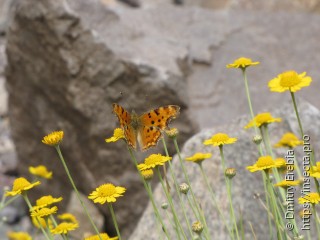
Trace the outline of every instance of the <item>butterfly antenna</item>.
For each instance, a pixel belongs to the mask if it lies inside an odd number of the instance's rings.
[[[127,108],[131,108],[130,103],[126,100],[128,100],[126,96],[127,96],[126,93],[125,93],[121,91],[119,93],[119,98],[118,102],[122,104],[121,105],[125,106]]]

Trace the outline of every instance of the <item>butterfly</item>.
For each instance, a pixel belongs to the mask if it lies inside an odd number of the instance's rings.
[[[167,128],[170,121],[175,118],[179,115],[180,107],[176,105],[169,105],[157,108],[150,111],[139,116],[133,111],[132,115],[121,106],[114,103],[113,106],[113,111],[118,118],[121,128],[123,129],[126,140],[129,146],[136,149],[138,141],[141,150],[146,150],[156,145],[162,134],[162,131]]]

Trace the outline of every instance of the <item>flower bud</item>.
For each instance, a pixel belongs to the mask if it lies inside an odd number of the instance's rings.
[[[236,174],[236,169],[234,168],[227,168],[225,171],[225,176],[229,178],[230,179],[232,179]]]
[[[258,145],[261,143],[263,139],[262,138],[260,135],[255,135],[252,139],[253,142]]]
[[[202,234],[200,233],[202,232],[204,227],[202,223],[198,221],[197,221],[193,223],[192,226],[192,231],[198,234]]]
[[[179,133],[179,132],[177,128],[170,128],[172,129],[165,130],[165,131],[168,136],[168,137],[173,138],[175,138]]]
[[[183,183],[179,185],[179,189],[181,193],[186,194],[187,194],[190,188],[188,184],[184,183]]]
[[[162,202],[161,208],[165,210],[168,208],[168,204],[169,203],[165,202],[163,204]]]

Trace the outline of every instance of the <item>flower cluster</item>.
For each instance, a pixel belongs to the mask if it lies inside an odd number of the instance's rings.
[[[197,163],[195,171],[202,176],[213,206],[217,211],[228,232],[230,239],[241,239],[238,216],[235,214],[232,196],[232,185],[235,179],[242,176],[241,169],[232,168],[233,161],[227,158],[231,155],[225,154],[229,147],[224,146],[236,143],[239,138],[231,137],[225,133],[219,132],[206,139],[201,140],[204,149],[209,149],[213,152],[192,152],[183,159],[177,140],[180,131],[176,128],[169,128],[168,123],[179,115],[180,106],[170,105],[158,108],[139,116],[135,114],[130,115],[125,109],[117,104],[113,104],[113,111],[119,120],[121,128],[114,129],[112,137],[104,139],[106,143],[116,142],[123,139],[128,145],[128,151],[140,175],[144,186],[151,201],[155,218],[163,232],[163,239],[177,239],[170,236],[174,230],[177,238],[192,239],[212,239],[204,214],[192,187],[192,183],[185,168],[186,161]],[[282,222],[280,217],[284,215],[284,207],[290,204],[286,199],[285,192],[302,186],[306,178],[305,173],[301,174],[299,167],[301,163],[289,163],[288,159],[278,157],[272,148],[286,148],[288,152],[304,144],[301,138],[305,139],[303,129],[295,99],[295,93],[301,89],[310,85],[313,79],[304,72],[300,73],[291,70],[281,73],[269,81],[268,86],[271,92],[289,92],[291,97],[301,136],[297,136],[291,132],[287,132],[272,147],[268,129],[269,124],[282,122],[281,118],[272,116],[271,112],[263,112],[255,115],[252,107],[246,72],[248,67],[259,65],[259,61],[253,61],[249,58],[241,57],[225,67],[240,69],[243,75],[250,112],[252,118],[244,127],[245,129],[254,128],[255,134],[251,141],[246,144],[253,144],[258,150],[257,159],[245,168],[250,172],[262,172],[260,176],[265,188],[265,199],[261,198],[259,201],[269,216],[269,226],[270,238],[288,239],[289,234],[285,231],[286,227]],[[44,179],[43,183],[47,183],[47,179],[52,179],[53,174],[45,165],[29,166],[29,171],[36,181],[30,182],[22,176],[14,180],[12,190],[6,190],[3,198],[0,202],[0,211],[5,205],[6,197],[17,197],[21,195],[28,205],[32,222],[36,227],[40,228],[46,239],[54,239],[56,235],[61,235],[63,239],[68,239],[69,232],[79,228],[79,222],[73,214],[67,212],[58,215],[58,206],[64,198],[50,195],[43,196],[36,200],[33,207],[28,197],[28,191],[41,184],[38,178]],[[78,190],[73,179],[59,147],[64,137],[64,131],[55,131],[42,138],[42,143],[54,147],[70,182],[95,232],[85,234],[84,240],[122,240],[113,207],[120,197],[124,196],[127,189],[108,182],[97,187],[87,197],[94,202],[108,207],[117,233],[117,237],[111,237],[106,233],[100,233],[81,198]],[[297,200],[305,208],[310,204],[311,208],[300,211],[299,215],[303,218],[314,217],[319,236],[320,230],[320,224],[316,205],[320,203],[320,188],[318,180],[320,176],[320,162],[314,163],[315,156],[313,151],[312,160],[309,169],[304,169],[314,181],[316,190],[307,194],[301,191],[304,195]],[[213,172],[223,178],[226,187],[229,219],[225,219],[224,212],[216,198],[215,191],[206,172],[211,169],[202,165],[204,160],[209,159],[208,164],[217,163],[215,152],[217,148],[220,154],[222,172]],[[158,204],[154,199],[151,180],[154,176],[156,172],[166,199],[161,206],[171,220],[171,225],[167,226],[158,209]],[[161,154],[151,154],[139,165],[134,150],[138,144],[143,151],[157,145],[159,139],[162,139],[166,156]],[[168,156],[172,149],[167,149],[166,140],[173,142],[176,152],[177,164],[180,164],[183,173],[179,177],[175,176],[176,163],[171,163],[172,157]],[[32,240],[31,236],[25,232],[7,232],[8,240]],[[175,207],[180,204],[186,223],[181,224]],[[187,215],[186,207],[191,207],[196,221],[191,224],[190,220]],[[295,239],[303,238],[295,228],[292,233]],[[171,194],[175,190],[180,203],[175,203]],[[287,179],[287,175],[300,176],[294,179]],[[295,227],[295,218],[288,220]],[[184,232],[184,227],[188,227],[188,232]],[[251,154],[244,155],[241,151],[241,156],[251,156]],[[183,203],[188,200],[188,206]],[[169,169],[165,168],[168,162]],[[182,183],[177,181],[183,179]],[[116,179],[121,182],[121,178]]]

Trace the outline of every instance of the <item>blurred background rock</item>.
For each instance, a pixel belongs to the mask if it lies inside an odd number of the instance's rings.
[[[63,149],[79,188],[85,195],[102,182],[109,181],[127,187],[130,201],[120,200],[116,210],[125,238],[130,235],[146,205],[146,197],[125,149],[121,144],[105,145],[104,139],[112,134],[112,129],[119,125],[111,112],[111,102],[118,102],[128,109],[142,112],[164,104],[179,104],[182,108],[182,114],[173,124],[181,130],[181,143],[198,130],[229,123],[248,112],[240,71],[226,69],[225,65],[244,55],[262,63],[258,67],[248,69],[248,75],[255,111],[271,110],[288,100],[290,96],[269,92],[267,85],[269,80],[284,71],[293,69],[299,72],[306,71],[313,79],[312,87],[298,93],[299,98],[304,98],[316,107],[320,107],[318,92],[320,84],[317,79],[320,75],[319,64],[320,0],[285,0],[281,1],[247,0],[173,0],[58,0],[54,1],[44,0],[0,0],[0,151],[0,186],[11,185],[13,177],[18,174],[27,175],[27,166],[41,163],[52,169],[56,178],[50,183],[53,195],[63,194],[67,204],[69,197],[70,189],[54,151],[41,144],[41,137],[53,130],[63,129],[66,133]],[[99,209],[106,217],[105,228],[112,232],[111,222],[105,207]],[[15,223],[24,217],[11,211]],[[34,198],[44,193],[45,185],[35,194]]]

